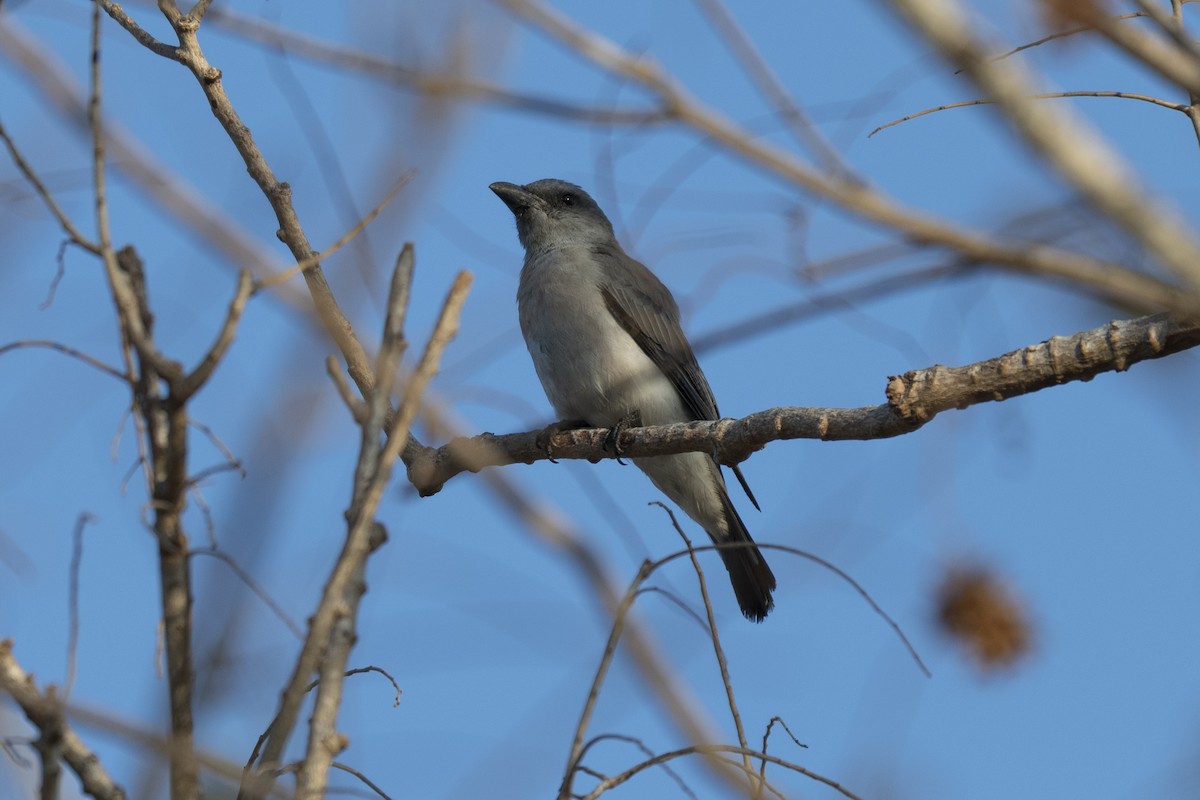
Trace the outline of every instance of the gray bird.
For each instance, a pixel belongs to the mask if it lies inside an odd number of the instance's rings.
[[[526,252],[517,294],[520,326],[546,395],[564,425],[612,428],[635,421],[648,426],[720,418],[713,393],[683,332],[678,307],[669,290],[649,269],[625,253],[615,237],[611,223],[593,199],[577,185],[554,179],[542,179],[524,186],[499,181],[489,187],[515,214],[518,237]],[[707,532],[715,544],[743,544],[719,550],[744,616],[760,622],[772,608],[776,580],[729,498],[719,464],[707,453],[684,454],[631,459],[655,485]],[[737,467],[733,469],[750,499],[758,506]]]

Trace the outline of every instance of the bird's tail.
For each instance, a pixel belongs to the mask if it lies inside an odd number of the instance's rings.
[[[776,579],[729,498],[724,490],[720,492],[729,535],[717,544],[739,545],[719,548],[719,552],[728,571],[737,601],[744,616],[755,622],[761,622],[774,606],[772,592],[776,587]]]

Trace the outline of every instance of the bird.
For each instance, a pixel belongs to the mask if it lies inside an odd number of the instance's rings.
[[[713,392],[682,329],[679,308],[671,292],[647,267],[627,254],[618,241],[610,221],[593,198],[577,185],[559,179],[542,179],[523,185],[497,181],[489,187],[514,214],[519,241],[525,252],[517,293],[519,324],[541,385],[561,422],[554,426],[609,428],[612,446],[620,429],[631,424],[650,426],[720,418]],[[630,459],[652,483],[704,530],[717,546],[743,616],[760,623],[773,608],[776,579],[731,501],[719,463],[711,454],[695,452]],[[732,469],[753,504],[759,506],[738,467]]]

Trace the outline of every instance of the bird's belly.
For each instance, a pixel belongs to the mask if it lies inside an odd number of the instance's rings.
[[[521,307],[522,328],[535,368],[548,399],[561,419],[582,419],[593,425],[604,427],[613,425],[631,411],[639,412],[643,425],[655,425],[687,420],[688,416],[674,386],[624,329],[615,321],[602,302],[596,302],[591,310],[552,291],[544,291],[523,300]]]

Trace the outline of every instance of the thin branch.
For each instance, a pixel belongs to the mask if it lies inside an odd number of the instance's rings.
[[[284,283],[299,274],[318,265],[341,249],[357,237],[371,223],[411,180],[416,173],[410,169],[396,181],[392,188],[379,203],[366,214],[357,224],[322,251],[299,261],[288,269],[258,281],[254,288],[255,292]]]
[[[22,340],[0,346],[0,356],[12,351],[29,348],[36,349],[42,348],[55,351],[76,359],[83,363],[108,375],[115,378],[123,383],[128,384],[130,380],[128,375],[96,358],[74,348],[56,341],[46,340]]]
[[[727,703],[736,732],[739,745],[743,748],[749,748],[740,712],[736,700],[726,658],[720,642],[719,631],[709,595],[704,574],[691,541],[679,524],[672,509],[659,501],[652,501],[667,513],[672,525],[684,542],[697,580],[707,618],[707,630],[721,676]],[[744,766],[748,775],[753,773],[748,755],[743,757]],[[755,786],[754,791],[756,795],[762,786]]]
[[[1128,99],[1140,101],[1186,114],[1189,110],[1187,105],[1169,101],[1143,94],[1115,91],[1081,91],[1072,91],[1041,93],[1030,95],[1034,99],[1054,99],[1086,97]],[[920,111],[886,123],[877,127],[867,134],[867,139],[888,128],[934,113],[964,107],[989,105],[996,104],[995,100],[982,98],[946,104]]]
[[[660,109],[608,108],[581,105],[565,100],[520,93],[479,78],[439,71],[427,71],[403,65],[358,49],[351,49],[218,6],[207,17],[231,34],[307,60],[361,73],[392,85],[404,87],[431,97],[454,97],[466,102],[484,103],[523,112],[594,124],[642,126],[668,121],[671,116]]]
[[[108,0],[96,0],[97,4],[115,21],[133,36],[135,40],[157,55],[176,61],[180,60],[175,48],[168,44],[160,41],[154,37],[129,16],[119,4]]]
[[[256,582],[252,576],[243,569],[231,555],[214,548],[207,549],[194,549],[188,552],[188,557],[204,556],[216,559],[227,565],[237,578],[243,582],[286,627],[299,639],[303,639],[304,631],[271,596],[263,587]]]
[[[390,796],[386,793],[376,784],[369,779],[359,771],[340,762],[334,761],[331,764],[332,767],[347,773],[357,778],[373,792],[378,796],[386,800],[391,800]]]
[[[771,733],[774,726],[778,723],[784,730],[793,743],[798,747],[804,749],[808,749],[806,744],[803,744],[793,733],[782,717],[777,716],[773,716],[768,723],[764,731],[762,739],[761,752],[765,755],[768,751],[768,746]],[[768,763],[765,759],[761,759],[759,773],[760,780],[764,785],[766,781],[766,768]]]
[[[1005,60],[1023,51],[1039,47],[1044,44],[1061,39],[1068,38],[1079,34],[1092,32],[1094,28],[1088,24],[1055,32],[1038,39],[1013,48],[998,55],[992,56],[993,60]],[[1138,18],[1145,16],[1142,12],[1134,12],[1115,16],[1114,19],[1120,21]],[[1200,2],[1200,0],[1183,0],[1187,2]],[[958,69],[954,74],[959,74],[964,70]]]
[[[100,250],[99,245],[91,241],[80,232],[54,199],[51,193],[22,155],[1,121],[0,124],[0,137],[4,142],[14,163],[57,221],[72,243],[76,244],[94,254],[99,254]]]
[[[805,776],[829,787],[844,796],[853,800],[861,800],[860,796],[847,789],[837,782],[805,768],[775,756],[756,750],[726,745],[696,745],[660,754],[621,773],[604,780],[588,794],[582,800],[596,800],[604,793],[626,782],[641,772],[678,758],[695,755],[700,755],[710,759],[720,754],[731,754],[751,757],[755,760],[764,760]],[[721,761],[731,767],[739,766],[734,762],[721,759]]]
[[[85,512],[78,517],[72,538],[72,549],[69,567],[68,592],[68,625],[67,666],[62,693],[64,703],[68,702],[76,678],[78,639],[80,626],[79,615],[79,585],[83,551],[83,535],[86,524],[95,521],[95,516]]]
[[[403,693],[396,680],[389,672],[378,666],[370,666],[350,669],[346,670],[343,677],[348,678],[355,675],[373,672],[383,675],[391,684],[395,691],[393,702],[393,708],[398,707]],[[319,681],[312,681],[306,689],[306,691],[310,691],[314,689],[319,685]]]
[[[574,778],[586,749],[584,741],[593,714],[624,629],[629,612],[642,584],[654,569],[652,563],[644,560],[613,613],[613,622],[599,663],[596,669],[577,724],[557,800],[569,800],[574,794],[572,790]]]
[[[635,737],[623,734],[608,733],[598,735],[589,740],[583,750],[585,756],[594,746],[607,741],[616,741],[632,744],[648,758],[654,758],[655,754],[644,742]],[[658,765],[673,781],[684,795],[691,800],[699,800],[698,796],[684,780],[682,776],[667,762],[662,762]],[[579,771],[597,778],[599,780],[606,780],[607,776],[600,774],[587,766],[581,765]]]
[[[254,287],[254,283],[248,270],[243,269],[239,273],[237,289],[226,313],[226,317],[215,341],[195,369],[184,378],[174,393],[175,399],[179,402],[186,402],[207,382],[213,371],[223,358],[233,340],[237,328]]]
[[[761,549],[777,550],[799,556],[815,563],[834,574],[856,591],[870,607],[893,631],[921,672],[927,677],[932,677],[932,673],[899,625],[873,598],[864,587],[843,570],[824,558],[800,549],[784,545],[765,543],[744,542],[746,543],[705,545],[691,548],[694,552],[712,551],[742,547],[757,547]],[[684,556],[689,555],[689,551],[680,551],[665,556],[652,564],[654,570]]]
[[[305,262],[316,254],[299,220],[292,202],[290,185],[278,180],[225,91],[221,71],[208,62],[197,36],[197,23],[180,14],[174,3],[163,0],[160,5],[180,40],[178,52],[181,61],[195,77],[208,102],[209,108],[242,158],[249,173],[271,206],[279,226],[279,237],[292,253],[296,262]],[[346,362],[348,372],[365,397],[374,383],[369,358],[331,290],[319,264],[314,264],[302,272],[319,319],[326,332],[337,345]]]

